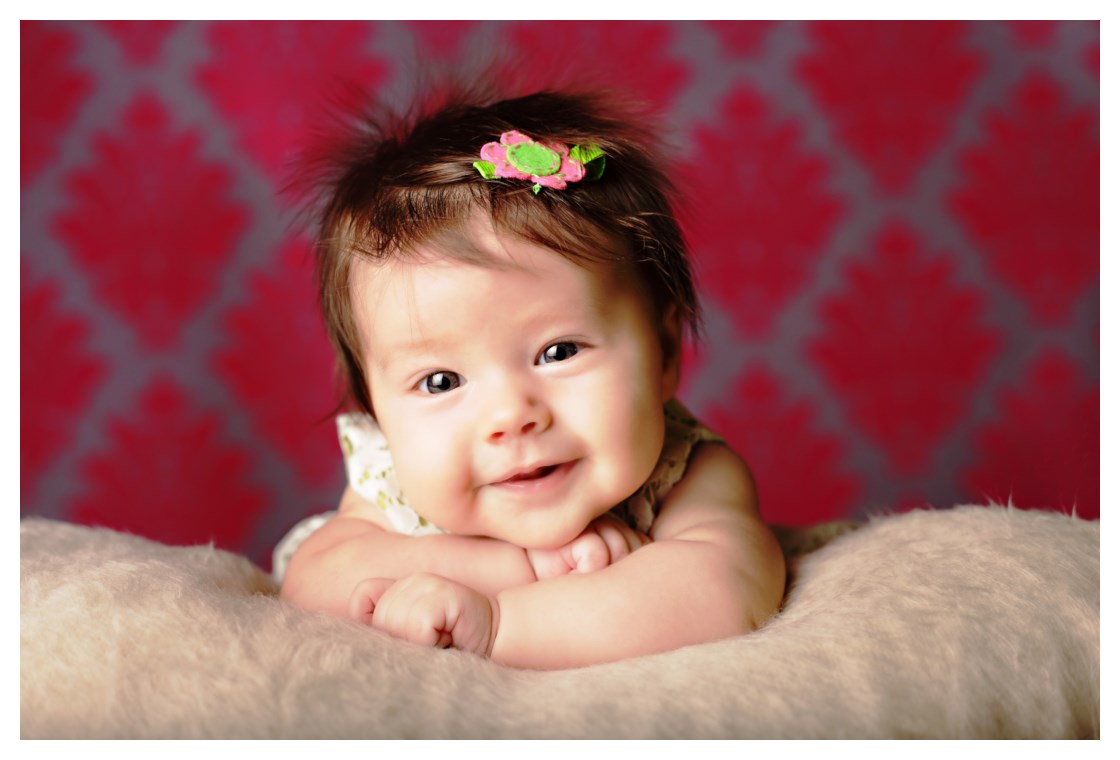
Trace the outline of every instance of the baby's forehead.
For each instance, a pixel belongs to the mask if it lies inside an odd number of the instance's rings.
[[[558,251],[523,240],[500,237],[467,247],[452,245],[447,241],[417,246],[405,252],[379,258],[355,257],[351,265],[351,298],[357,302],[383,299],[414,291],[418,287],[450,297],[484,291],[493,283],[516,283],[530,289],[555,290],[557,296],[584,296],[597,300],[596,295],[603,297],[635,280],[628,268],[608,262],[577,259]]]
[[[451,256],[427,256],[356,264],[353,291],[355,320],[364,350],[382,367],[398,362],[402,356],[441,354],[454,347],[497,343],[510,344],[556,335],[595,335],[627,323],[636,330],[653,321],[634,278],[621,278],[607,265],[577,263],[550,249],[524,243],[512,246],[487,264],[467,261]]]
[[[554,267],[561,261],[579,267],[586,278],[611,280],[632,277],[635,272],[623,243],[604,239],[601,243],[585,240],[586,250],[571,250],[539,243],[518,233],[498,229],[490,225],[465,225],[450,227],[419,241],[385,251],[376,256],[354,255],[351,265],[369,269],[366,275],[372,279],[393,279],[402,272],[424,267],[451,269],[458,267],[468,267],[495,272],[532,272]]]
[[[355,325],[365,346],[388,329],[419,329],[420,323],[428,323],[434,314],[458,314],[463,321],[519,318],[526,321],[545,319],[554,311],[584,317],[587,321],[610,320],[611,303],[623,295],[636,292],[652,313],[652,301],[633,262],[626,241],[614,239],[597,230],[580,230],[576,240],[557,241],[531,226],[517,230],[508,229],[483,212],[478,212],[459,223],[432,230],[422,238],[373,255],[354,254],[348,295]],[[406,324],[402,324],[401,314],[409,316]]]

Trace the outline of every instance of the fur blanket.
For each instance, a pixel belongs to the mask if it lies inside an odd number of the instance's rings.
[[[569,672],[516,671],[464,653],[417,648],[343,620],[303,612],[276,599],[273,581],[244,558],[209,547],[173,548],[111,531],[28,517],[21,524],[21,737],[597,738],[1100,737],[1099,524],[1056,514],[991,507],[961,507],[946,511],[920,511],[878,519],[828,541],[843,525],[781,533],[793,574],[784,609],[754,635]]]

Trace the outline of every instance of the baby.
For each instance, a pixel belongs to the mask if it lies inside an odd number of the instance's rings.
[[[785,569],[777,541],[760,516],[748,466],[674,399],[679,380],[682,333],[698,324],[698,307],[682,237],[670,205],[671,186],[644,120],[599,95],[543,92],[507,100],[452,98],[403,118],[372,119],[337,145],[325,163],[317,264],[322,310],[357,412],[337,418],[350,481],[338,511],[297,525],[276,551],[283,597],[300,607],[343,615],[419,645],[460,648],[512,666],[547,669],[573,667],[663,651],[749,632],[775,613],[784,590]]]

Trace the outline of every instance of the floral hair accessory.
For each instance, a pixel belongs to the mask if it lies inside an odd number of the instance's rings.
[[[516,131],[509,131],[502,134],[499,142],[490,142],[483,146],[480,153],[482,160],[473,162],[474,166],[485,179],[508,178],[533,181],[533,194],[539,193],[543,186],[559,190],[565,189],[568,183],[600,178],[604,170],[605,156],[600,147],[593,145],[578,145],[569,147],[558,143],[538,142]]]

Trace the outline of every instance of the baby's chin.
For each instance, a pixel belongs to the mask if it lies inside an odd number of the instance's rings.
[[[498,537],[507,542],[526,549],[547,551],[562,547],[576,539],[587,527],[591,520],[585,522],[573,523],[568,522],[551,525],[515,526],[509,526],[505,535]]]

